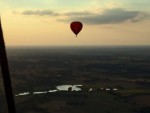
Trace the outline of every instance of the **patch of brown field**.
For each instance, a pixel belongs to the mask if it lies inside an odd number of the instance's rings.
[[[144,81],[149,82],[150,82],[150,80],[148,79],[131,79],[133,80],[129,79],[131,80],[125,80],[128,82],[146,82]]]
[[[150,108],[150,95],[138,95],[140,96],[136,96],[131,99],[131,101],[137,105],[144,107],[145,106],[149,106]]]
[[[51,112],[52,111],[54,111],[55,113],[59,112],[57,113],[64,113],[63,110],[66,109],[67,106],[65,101],[53,101],[45,103],[38,105],[38,106],[45,109],[49,109],[47,110]]]

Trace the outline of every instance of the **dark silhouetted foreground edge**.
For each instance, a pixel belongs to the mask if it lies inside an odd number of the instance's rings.
[[[6,98],[8,107],[8,112],[11,113],[16,113],[15,105],[14,100],[12,88],[10,76],[7,57],[5,46],[3,35],[1,24],[1,17],[0,19],[0,61],[2,74],[4,86]]]

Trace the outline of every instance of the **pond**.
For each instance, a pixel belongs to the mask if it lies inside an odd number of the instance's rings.
[[[17,96],[23,96],[31,94],[37,95],[38,94],[43,94],[55,92],[60,91],[68,91],[70,88],[71,90],[70,91],[81,91],[81,88],[80,87],[84,85],[58,85],[60,86],[56,86],[55,85],[56,89],[47,91],[42,91],[32,92],[34,93],[30,92],[25,92],[14,95]]]

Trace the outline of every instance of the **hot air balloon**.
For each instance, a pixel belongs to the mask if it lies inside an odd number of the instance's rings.
[[[81,31],[83,26],[81,22],[77,21],[75,21],[71,23],[70,26],[71,29],[76,36],[77,38],[78,33]]]

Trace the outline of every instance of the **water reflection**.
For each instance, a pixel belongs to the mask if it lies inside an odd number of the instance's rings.
[[[33,92],[33,94],[44,94],[48,92],[46,91],[42,92]]]
[[[57,86],[54,86],[57,88],[52,90],[47,91],[43,91],[29,92],[20,93],[14,96],[23,96],[31,94],[37,95],[42,94],[51,93],[61,91],[81,91],[82,89],[80,88],[84,85],[61,85]],[[114,90],[112,91],[116,91],[119,89],[115,88],[101,88],[101,90],[107,91]],[[89,88],[88,92],[89,90],[89,92],[94,91],[93,88]]]
[[[29,92],[23,92],[25,93],[20,93],[14,96],[20,96],[29,95]]]
[[[51,90],[47,91],[51,93],[52,92],[57,92],[59,90]]]
[[[81,90],[80,86],[83,86],[81,85],[59,85],[61,86],[57,86],[57,90],[62,91],[68,91],[70,88],[70,91],[81,91]]]
[[[56,86],[56,89],[47,91],[40,91],[31,93],[32,94],[36,95],[40,94],[44,94],[49,93],[60,91],[81,91],[81,88],[79,88],[83,85],[58,85],[60,86]],[[31,92],[23,92],[25,93],[20,93],[14,96],[23,96],[31,94],[29,93]]]

